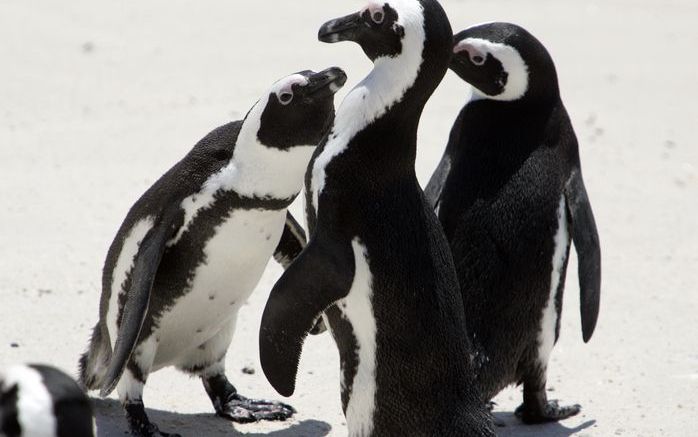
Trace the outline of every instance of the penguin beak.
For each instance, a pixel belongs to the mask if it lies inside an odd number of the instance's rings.
[[[318,34],[318,38],[321,42],[332,43],[343,41],[357,41],[360,32],[362,28],[362,18],[361,13],[354,13],[341,18],[330,20],[321,27]]]
[[[308,84],[303,87],[307,97],[320,98],[333,95],[344,86],[347,80],[347,75],[343,70],[337,67],[333,67],[320,72],[308,76]]]

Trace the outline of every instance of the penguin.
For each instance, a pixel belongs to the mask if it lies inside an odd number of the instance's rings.
[[[145,412],[141,394],[149,374],[164,367],[173,366],[187,374],[200,377],[218,416],[242,423],[260,420],[285,420],[295,412],[290,406],[276,402],[249,399],[240,395],[225,375],[225,357],[233,335],[238,311],[254,289],[272,255],[287,267],[306,242],[302,228],[286,211],[302,189],[304,172],[315,148],[331,125],[334,115],[334,95],[346,82],[346,74],[337,67],[320,72],[304,71],[279,80],[250,110],[244,120],[232,122],[214,130],[194,146],[191,152],[159,179],[131,208],[108,252],[104,266],[99,318],[87,352],[80,359],[80,380],[87,390],[99,390],[102,398],[116,389],[125,409],[131,432],[140,436],[169,435],[150,422]]]
[[[509,384],[523,384],[523,404],[515,411],[518,417],[528,424],[562,420],[580,412],[580,405],[562,406],[546,397],[546,382],[550,354],[560,334],[560,319],[570,246],[573,240],[578,255],[583,340],[588,343],[594,331],[600,308],[601,256],[599,239],[593,214],[582,176],[577,140],[571,122],[561,99],[554,62],[542,43],[523,28],[513,24],[497,22],[471,27],[456,35],[451,70],[473,87],[472,96],[456,119],[443,157],[427,186],[426,193],[436,211],[450,245],[456,266],[471,340],[476,349],[475,361],[478,385],[488,401]]]
[[[461,357],[469,354],[462,301],[449,248],[439,224],[416,179],[415,167],[417,127],[425,104],[446,74],[451,56],[452,31],[443,7],[435,0],[372,0],[359,12],[325,23],[318,32],[321,42],[356,41],[374,64],[373,70],[343,100],[329,134],[315,152],[306,175],[306,212],[310,233],[308,245],[273,287],[262,317],[260,332],[260,357],[265,376],[281,395],[289,396],[295,391],[295,380],[303,341],[321,316],[337,344],[341,363],[341,398],[350,436],[493,436],[491,418],[473,384],[470,364]]]
[[[0,373],[0,436],[7,437],[95,437],[95,424],[90,401],[77,383],[68,375],[53,367],[37,364],[11,366]]]

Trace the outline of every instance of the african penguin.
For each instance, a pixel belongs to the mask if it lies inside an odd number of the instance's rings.
[[[233,335],[238,311],[255,287],[272,255],[286,267],[305,245],[304,231],[286,211],[303,186],[303,175],[314,150],[331,125],[334,115],[334,95],[346,81],[346,74],[338,67],[319,72],[304,71],[279,80],[251,109],[244,120],[229,123],[211,132],[144,194],[130,210],[109,250],[104,267],[100,314],[88,351],[80,360],[81,380],[87,389],[100,389],[101,396],[107,396],[115,387],[125,408],[132,432],[138,435],[164,435],[146,417],[142,399],[144,385],[150,372],[172,365],[186,373],[200,377],[218,415],[234,421],[283,420],[293,415],[293,408],[276,402],[252,400],[240,396],[225,376],[225,357]]]
[[[95,425],[90,401],[76,382],[70,377],[58,369],[43,365],[32,364],[12,366],[0,372],[0,436],[7,437],[93,437],[95,433]]]
[[[330,132],[315,152],[306,177],[307,218],[311,231],[308,245],[273,288],[263,315],[260,333],[261,363],[266,376],[279,393],[288,397],[294,392],[296,373],[304,339],[319,317],[324,317],[340,353],[342,402],[350,436],[493,436],[491,419],[473,383],[471,365],[460,358],[469,353],[461,300],[455,272],[447,242],[436,217],[419,186],[415,175],[416,137],[422,109],[446,73],[451,56],[452,36],[449,20],[437,0],[374,0],[357,13],[331,21],[321,27],[318,38],[324,42],[356,41],[375,65],[371,73],[350,92],[340,107]]]
[[[581,410],[578,405],[562,407],[546,397],[546,376],[550,354],[559,335],[563,293],[571,238],[578,252],[583,340],[587,343],[594,331],[599,313],[601,266],[600,246],[593,214],[582,178],[577,139],[560,96],[554,63],[544,46],[526,30],[509,23],[492,23],[472,27],[456,35],[451,70],[474,87],[473,95],[456,120],[444,155],[426,190],[427,197],[433,202],[450,243],[461,287],[469,333],[476,350],[478,384],[488,401],[510,383],[524,384],[524,401],[516,414],[526,423],[556,421],[576,414]]]

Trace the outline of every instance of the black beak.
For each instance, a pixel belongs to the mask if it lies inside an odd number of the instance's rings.
[[[320,72],[308,76],[308,84],[304,88],[306,96],[316,98],[329,96],[334,94],[343,87],[347,80],[347,75],[343,70],[337,67],[333,67]]]
[[[318,38],[321,42],[332,43],[343,41],[356,41],[360,31],[363,27],[361,13],[355,13],[341,18],[330,20],[321,27],[318,34]]]

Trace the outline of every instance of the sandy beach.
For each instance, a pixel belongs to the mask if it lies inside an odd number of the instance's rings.
[[[371,64],[355,44],[326,45],[316,41],[320,24],[363,7],[362,1],[330,0],[282,1],[98,1],[0,0],[0,353],[0,367],[19,362],[47,362],[75,375],[77,360],[97,319],[102,267],[106,251],[131,204],[212,128],[242,116],[276,79],[296,71],[341,66],[350,78],[335,103],[370,70]],[[698,61],[698,2],[687,0],[650,1],[442,0],[456,31],[483,21],[510,21],[525,26],[545,44],[556,61],[562,94],[579,138],[583,171],[599,229],[603,253],[602,303],[599,324],[590,344],[582,343],[575,256],[570,260],[561,338],[554,350],[549,372],[549,397],[583,405],[582,414],[560,423],[532,427],[519,424],[512,413],[522,398],[515,386],[498,395],[495,414],[508,425],[497,430],[501,436],[698,436],[698,148],[695,144]],[[346,426],[340,403],[338,354],[329,334],[308,339],[301,362],[296,394],[288,400],[299,412],[290,422],[234,425],[216,417],[200,382],[168,368],[150,376],[144,397],[152,420],[163,429],[187,436],[346,436]],[[242,310],[227,362],[228,374],[242,395],[279,399],[260,369],[257,340],[261,311],[281,268],[272,261],[249,302]],[[468,87],[450,72],[427,106],[420,127],[417,173],[425,184],[443,151],[453,121],[470,93]],[[127,426],[116,398],[95,401],[99,437],[123,436]],[[301,218],[301,198],[291,208]],[[257,370],[252,376],[241,372],[247,366]]]

